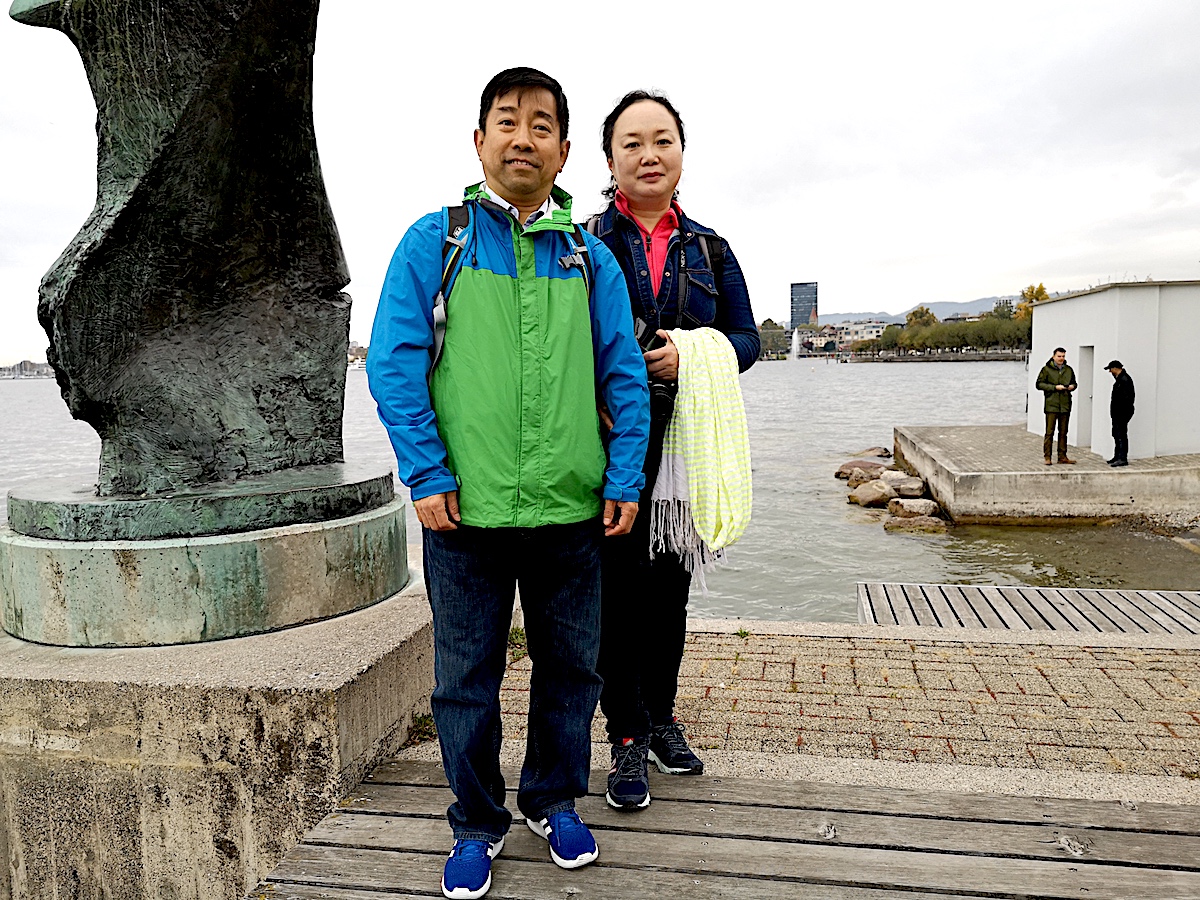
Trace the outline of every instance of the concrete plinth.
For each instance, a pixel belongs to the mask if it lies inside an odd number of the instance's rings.
[[[1042,438],[1016,426],[906,426],[894,428],[895,459],[925,479],[934,498],[956,522],[1033,522],[1072,519],[1095,520],[1126,516],[1200,515],[1200,454],[1132,460],[1127,467],[1111,469],[1101,457],[1083,448],[1068,448],[1075,465],[1043,465]]]
[[[432,632],[428,605],[418,587],[362,611],[277,633],[188,646],[107,650],[50,648],[0,636],[0,899],[102,898],[113,900],[240,900],[376,763],[395,752],[408,733],[412,714],[427,711],[432,682]]]
[[[344,518],[384,506],[394,499],[392,473],[349,463],[299,467],[227,483],[219,483],[192,490],[137,497],[98,497],[94,485],[65,485],[59,480],[50,479],[21,486],[9,492],[7,509],[9,527],[16,533],[44,539],[76,541],[153,540],[226,534]]]
[[[62,541],[31,537],[0,528],[0,624],[10,635],[38,643],[80,647],[164,645],[202,641],[259,633],[364,608],[403,589],[408,579],[403,501],[393,501],[380,508],[342,519],[214,536],[164,540]]]

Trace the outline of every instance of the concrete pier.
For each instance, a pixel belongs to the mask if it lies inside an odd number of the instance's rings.
[[[1200,515],[1200,454],[1132,460],[1127,468],[1111,469],[1102,457],[1083,448],[1069,448],[1076,465],[1043,465],[1042,438],[1019,426],[899,426],[894,429],[895,459],[925,479],[934,498],[957,523],[1047,522],[1074,519],[1097,520],[1127,516]]]

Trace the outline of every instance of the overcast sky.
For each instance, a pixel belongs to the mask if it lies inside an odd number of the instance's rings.
[[[688,214],[727,237],[745,270],[757,319],[787,320],[790,281],[819,281],[820,312],[901,311],[919,302],[960,301],[1015,292],[1033,281],[1061,291],[1113,280],[1200,279],[1200,3],[1184,0],[1152,2],[856,3],[516,4],[411,4],[385,0],[324,0],[317,41],[315,107],[323,170],[351,270],[352,338],[366,344],[382,278],[395,243],[419,215],[460,199],[462,187],[481,178],[471,140],[481,88],[496,70],[522,64],[541,67],[562,81],[571,104],[571,154],[559,184],[574,195],[581,215],[597,210],[608,175],[597,136],[603,116],[631,88],[662,88],[676,101],[688,131],[680,201]],[[95,199],[94,108],[79,58],[64,35],[4,20],[0,34],[0,364],[43,358],[46,340],[35,317],[38,280],[82,225]]]

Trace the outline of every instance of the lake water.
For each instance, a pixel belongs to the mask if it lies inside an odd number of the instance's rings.
[[[820,360],[762,361],[742,377],[753,454],[755,502],[753,520],[742,540],[729,550],[729,565],[708,575],[708,596],[694,592],[691,609],[696,615],[854,622],[857,581],[890,581],[1189,589],[1200,587],[1200,558],[1166,538],[1118,527],[957,527],[944,536],[886,534],[877,515],[846,503],[846,486],[832,472],[854,452],[873,445],[892,446],[892,425],[1017,423],[1025,419],[1026,370],[1023,363],[834,364]],[[52,380],[0,381],[0,491],[52,474],[80,484],[94,480],[100,442],[90,428],[71,419]],[[363,370],[348,371],[345,429],[346,458],[382,467],[394,467],[390,446],[375,413]]]

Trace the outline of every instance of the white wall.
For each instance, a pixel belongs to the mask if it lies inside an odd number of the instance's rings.
[[[1078,367],[1082,347],[1093,347],[1092,383],[1093,391],[1090,435],[1079,435],[1081,398],[1076,395],[1068,436],[1072,446],[1086,446],[1106,458],[1112,455],[1111,421],[1108,413],[1113,377],[1101,367],[1114,358],[1123,362],[1136,385],[1136,413],[1129,426],[1130,459],[1200,452],[1200,367],[1193,363],[1200,338],[1200,283],[1134,284],[1115,286],[1075,297],[1038,304],[1034,310],[1032,349],[1030,356],[1028,430],[1039,435],[1044,432],[1043,394],[1036,389],[1036,376],[1056,346],[1063,346],[1081,384],[1086,382]]]

